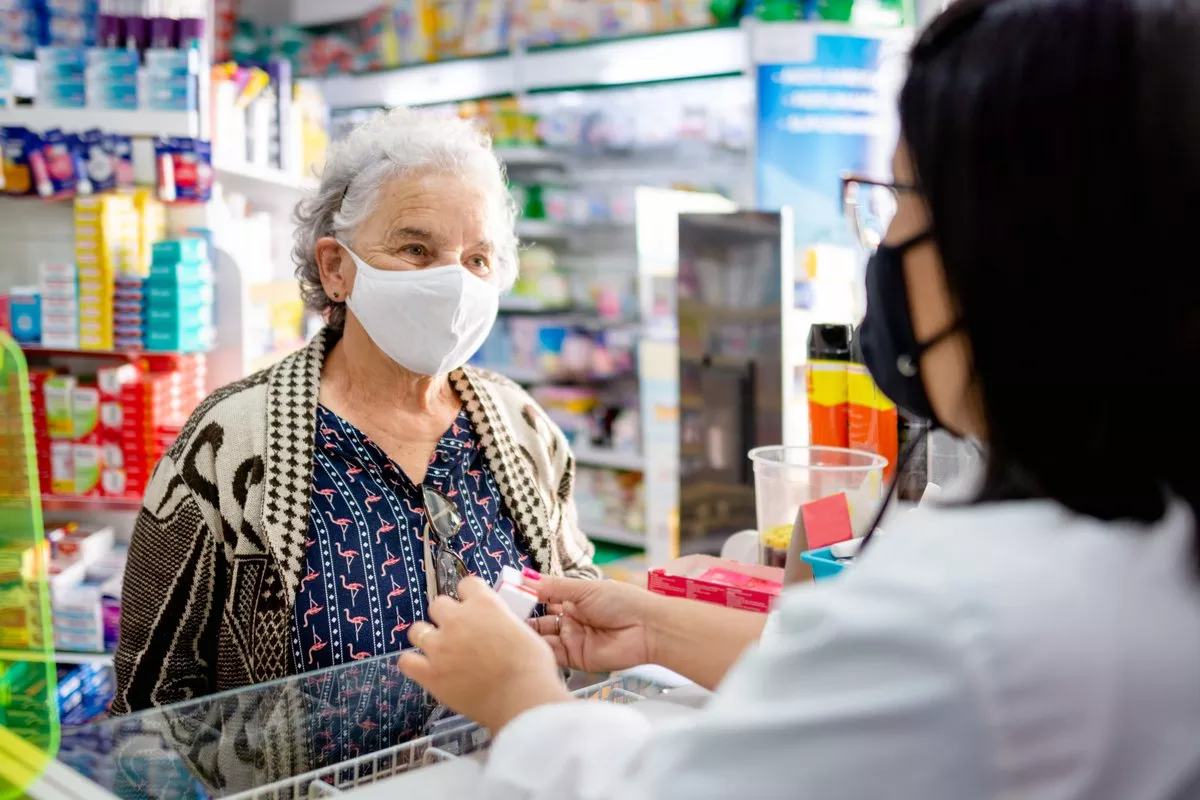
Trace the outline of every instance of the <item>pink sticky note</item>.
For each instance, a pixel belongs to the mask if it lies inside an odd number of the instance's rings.
[[[850,519],[848,502],[845,493],[839,493],[802,505],[800,509],[809,549],[819,549],[853,538],[853,532]]]

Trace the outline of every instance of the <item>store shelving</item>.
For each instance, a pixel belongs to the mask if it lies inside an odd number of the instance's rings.
[[[24,345],[20,347],[26,355],[34,356],[57,357],[113,359],[135,360],[147,354],[147,351],[137,350],[123,350],[119,351],[68,349],[45,347],[38,345]]]
[[[533,168],[537,167],[556,168],[561,168],[565,166],[565,162],[562,156],[550,150],[538,147],[497,147],[494,151],[497,157],[510,168]]]
[[[98,664],[108,666],[113,664],[113,653],[62,651],[55,651],[49,654],[24,650],[0,650],[0,662],[6,661],[13,662],[40,662],[48,660],[61,664]]]
[[[219,162],[213,165],[217,179],[238,188],[245,186],[253,190],[266,192],[281,191],[298,194],[316,189],[320,182],[314,177],[293,174],[277,169],[260,167],[254,165]]]
[[[573,448],[576,461],[579,466],[612,469],[634,472],[644,471],[644,460],[639,453],[621,451],[585,446],[577,446]]]
[[[646,544],[646,535],[628,530],[617,526],[592,524],[584,522],[580,526],[586,535],[591,539],[638,548],[644,548]]]
[[[522,219],[517,222],[516,231],[521,240],[559,240],[570,237],[571,232],[570,227],[565,224],[543,219]]]
[[[748,42],[743,30],[734,26],[673,32],[511,52],[498,55],[400,67],[376,72],[334,76],[321,80],[324,93],[334,109],[341,109],[427,105],[543,91],[638,84],[744,73],[748,59]]]
[[[140,510],[143,502],[138,498],[112,497],[85,497],[62,495],[44,494],[41,499],[42,511],[59,512],[99,512],[134,513]]]
[[[0,125],[20,126],[39,131],[56,128],[68,131],[79,131],[96,128],[109,132],[140,138],[161,136],[196,137],[200,135],[200,118],[197,112],[133,110],[50,108],[36,105],[19,105],[0,110]]]

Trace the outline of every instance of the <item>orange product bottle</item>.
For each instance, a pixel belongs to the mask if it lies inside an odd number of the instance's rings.
[[[871,452],[885,457],[888,461],[884,471],[885,479],[890,479],[894,473],[898,456],[898,437],[897,406],[886,397],[875,383],[863,361],[860,348],[856,339],[853,348],[852,360],[848,369],[849,423],[849,448]]]
[[[810,441],[813,446],[849,447],[849,400],[848,369],[850,358],[851,329],[848,325],[816,324],[811,327],[808,342],[807,387],[810,427]]]

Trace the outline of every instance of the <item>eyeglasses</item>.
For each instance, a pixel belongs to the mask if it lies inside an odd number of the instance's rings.
[[[428,487],[423,487],[426,522],[426,569],[427,581],[432,577],[432,591],[426,594],[431,598],[440,593],[458,600],[458,585],[469,574],[466,564],[452,545],[462,524],[462,520],[454,502],[444,494]]]
[[[842,177],[842,194],[843,210],[860,244],[869,252],[875,252],[895,215],[900,193],[918,192],[916,186],[874,180],[856,175],[847,175]]]

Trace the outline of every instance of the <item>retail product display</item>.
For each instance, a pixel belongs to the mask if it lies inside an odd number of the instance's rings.
[[[131,188],[133,184],[132,142],[129,137],[93,129],[78,133],[49,129],[40,133],[20,126],[0,126],[3,180],[0,184],[0,194],[15,196],[36,195],[46,200],[60,200],[79,195],[86,196],[118,188]]]
[[[592,537],[602,541],[612,538],[630,545],[637,545],[646,533],[645,513],[646,505],[644,477],[640,471],[581,466],[576,470],[575,497],[580,529]]]
[[[328,141],[328,110],[320,93],[311,86],[293,81],[293,65],[286,59],[277,57],[265,62],[263,66],[243,66],[232,62],[220,63],[212,68],[213,158],[219,164],[232,166],[245,165],[261,169],[278,170],[290,176],[307,177],[319,171]]]
[[[97,367],[73,373],[53,368],[31,370],[32,409],[39,478],[44,494],[80,497],[140,498],[155,464],[204,395],[206,369],[203,355],[146,355],[140,362]]]
[[[194,353],[210,350],[215,334],[213,315],[214,277],[208,240],[197,235],[182,239],[157,241],[163,230],[162,208],[145,192],[132,195],[111,194],[75,199],[75,263],[42,262],[38,287],[15,287],[7,294],[13,336],[21,343],[55,350]]]
[[[38,46],[86,47],[95,43],[98,6],[96,0],[7,0],[0,8],[0,54],[29,57]]]
[[[753,10],[756,17],[764,21],[792,21],[801,20],[835,22],[852,22],[866,24],[898,26],[913,15],[911,4],[903,0],[753,0]]]
[[[360,19],[334,30],[316,34],[297,26],[262,27],[247,19],[239,20],[232,46],[235,59],[261,61],[279,55],[293,60],[300,74],[313,76],[355,72],[507,51],[513,48],[552,45],[707,26],[719,21],[710,11],[710,0],[511,0],[391,0]]]
[[[6,648],[17,650],[35,650],[46,646],[41,634],[40,589],[32,584],[40,573],[37,564],[44,563],[49,588],[54,650],[65,652],[113,652],[119,635],[120,594],[127,550],[116,542],[113,527],[70,524],[47,527],[41,546],[0,550],[0,562],[6,565],[4,572],[20,580],[6,582],[11,589],[25,595],[22,602],[5,602],[6,614],[0,626],[0,640]]]

